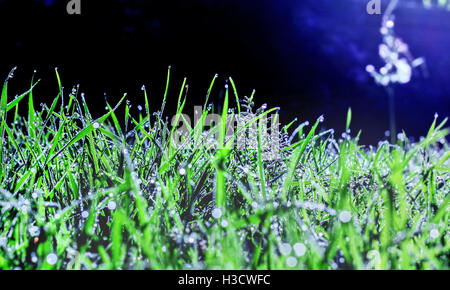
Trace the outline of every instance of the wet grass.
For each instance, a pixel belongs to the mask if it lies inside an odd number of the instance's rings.
[[[172,137],[175,131],[162,115],[167,100],[170,75],[169,71],[164,102],[160,111],[154,114],[144,87],[142,92],[146,107],[133,117],[125,95],[118,104],[108,104],[106,114],[97,118],[92,117],[83,95],[76,88],[65,96],[58,76],[59,93],[52,103],[37,110],[34,105],[32,88],[24,94],[12,99],[8,93],[8,79],[4,85],[1,96],[0,239],[0,269],[349,269],[449,269],[450,240],[449,235],[449,165],[450,153],[445,137],[448,131],[436,117],[426,137],[417,143],[411,143],[404,134],[396,146],[383,141],[376,147],[366,147],[358,145],[358,137],[350,134],[351,110],[347,117],[347,132],[337,138],[332,131],[320,131],[323,117],[309,125],[292,123],[282,127],[277,138],[282,149],[273,160],[264,160],[262,126],[256,126],[256,143],[239,150],[230,146],[235,139],[226,138],[224,125],[208,131],[197,125],[188,130],[189,136],[183,146],[175,146]],[[231,78],[220,111],[205,102],[200,125],[204,123],[207,114],[217,112],[225,121],[227,113],[254,112],[256,116],[245,125],[253,129],[263,116],[271,115],[272,122],[277,122],[276,109],[252,108],[253,96],[240,100]],[[183,84],[178,101],[178,113],[182,112],[186,98]],[[213,135],[219,138],[207,146],[196,146]],[[25,118],[19,115],[18,105],[29,107]],[[214,78],[208,91],[207,100],[216,79]]]

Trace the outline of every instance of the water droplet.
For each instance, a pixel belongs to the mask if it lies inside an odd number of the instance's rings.
[[[390,20],[389,19],[386,23],[386,27],[389,28],[393,28],[395,24],[394,21]]]
[[[287,258],[286,262],[289,268],[290,267],[295,267],[297,264],[297,259],[294,257],[291,256]]]
[[[283,243],[282,245],[281,243],[280,250],[281,254],[285,255],[286,256],[290,254],[292,250],[292,248],[290,244],[288,243]]]
[[[100,127],[99,123],[95,122],[93,125],[94,130],[95,129],[98,129]]]
[[[57,254],[51,253],[48,255],[47,255],[46,259],[47,263],[51,265],[55,265],[58,259],[56,255]]]
[[[83,218],[87,218],[89,215],[90,214],[86,211],[83,211],[81,215]]]
[[[306,252],[306,246],[302,243],[296,243],[293,248],[296,255],[297,256],[303,256]]]
[[[40,231],[39,227],[35,226],[31,226],[29,229],[29,232],[31,236],[36,237],[34,236],[39,236],[40,232]]]
[[[433,239],[435,239],[439,237],[439,231],[436,229],[432,229],[430,232],[430,237]]]
[[[216,208],[212,211],[212,215],[215,219],[219,219],[222,215],[222,210],[218,208]]]
[[[179,171],[179,173],[182,177],[183,176],[186,174],[186,169],[185,168],[181,168]]]
[[[344,223],[346,223],[350,221],[352,217],[350,212],[346,211],[342,211],[339,215],[339,220]]]
[[[115,210],[117,205],[116,206],[116,202],[112,201],[109,201],[107,206],[109,210]]]
[[[366,67],[366,71],[369,73],[373,73],[375,71],[375,67],[372,65],[367,65]]]

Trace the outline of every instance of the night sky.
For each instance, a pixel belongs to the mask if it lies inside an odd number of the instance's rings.
[[[366,64],[383,65],[378,55],[378,46],[382,40],[380,33],[381,16],[366,14],[366,0],[229,0],[99,1],[82,0],[82,15],[70,15],[66,13],[67,0],[26,1],[0,0],[0,76],[3,80],[13,66],[19,67],[9,89],[13,95],[27,90],[34,69],[43,81],[37,89],[35,95],[39,102],[51,102],[58,92],[53,68],[58,67],[66,90],[79,83],[87,100],[99,115],[104,109],[104,92],[113,103],[125,92],[136,106],[144,102],[140,88],[144,84],[149,88],[152,108],[157,111],[161,103],[167,67],[172,65],[174,77],[169,97],[175,101],[183,78],[187,76],[189,85],[189,102],[187,112],[191,113],[192,106],[202,104],[211,79],[217,72],[220,77],[212,100],[219,102],[225,79],[232,75],[241,95],[248,95],[256,88],[256,103],[281,107],[282,121],[288,122],[294,118],[313,121],[321,115],[325,116],[324,126],[343,132],[348,106],[353,110],[353,132],[362,129],[361,143],[369,144],[385,138],[384,133],[389,127],[387,96],[383,87],[376,85],[365,70]],[[396,12],[395,31],[408,45],[414,56],[426,58],[428,77],[417,71],[409,84],[395,87],[398,127],[416,138],[426,134],[436,112],[443,118],[449,115],[450,101],[450,33],[450,11],[440,8],[425,9],[419,1],[402,1]],[[387,1],[382,1],[384,8]]]

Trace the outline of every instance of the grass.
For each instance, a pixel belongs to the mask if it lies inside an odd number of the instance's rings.
[[[133,117],[125,95],[117,105],[107,104],[107,113],[97,118],[92,116],[82,94],[76,88],[65,96],[57,71],[59,93],[51,104],[36,110],[33,101],[34,80],[29,91],[14,98],[9,98],[7,78],[1,94],[0,243],[0,269],[388,269],[449,269],[450,240],[449,231],[449,177],[450,153],[445,137],[449,132],[436,117],[427,135],[418,143],[411,143],[405,135],[394,146],[383,140],[375,148],[358,145],[358,136],[350,136],[351,110],[347,116],[347,132],[337,139],[332,130],[321,131],[322,117],[312,124],[293,122],[281,128],[277,140],[282,146],[276,159],[264,160],[262,117],[270,114],[272,122],[278,122],[276,109],[253,108],[253,97],[240,99],[234,82],[230,78],[221,110],[207,104],[216,78],[211,83],[199,124],[188,129],[185,145],[176,147],[172,138],[176,132],[162,115],[169,97],[170,68],[161,111],[154,113],[144,87],[145,108]],[[254,111],[256,116],[245,124],[256,136],[256,143],[239,150],[231,146],[236,136],[227,137],[225,124],[209,130],[203,128],[207,115],[216,112],[225,121],[229,112],[239,113]],[[178,99],[178,113],[182,113],[187,96],[184,81]],[[20,117],[18,106],[28,102],[28,116]],[[215,135],[218,141],[199,146],[205,138]]]

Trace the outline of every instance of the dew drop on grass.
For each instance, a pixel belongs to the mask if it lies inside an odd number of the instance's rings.
[[[83,211],[81,215],[83,218],[87,218],[89,215],[90,214],[86,211]]]
[[[98,129],[100,127],[99,123],[95,122],[93,125],[94,130],[95,129]]]
[[[107,206],[109,210],[115,210],[117,205],[116,206],[116,202],[112,201],[109,201]]]
[[[47,255],[46,259],[47,263],[51,265],[55,265],[56,264],[58,259],[56,255],[57,254],[51,253],[48,255]]]
[[[222,227],[227,227],[228,225],[228,221],[224,219],[221,223]]]
[[[339,215],[339,220],[344,223],[346,223],[350,221],[351,219],[351,213],[347,211],[342,211]]]
[[[31,226],[29,229],[29,232],[31,236],[36,237],[34,236],[39,236],[40,232],[40,231],[39,227],[35,226]]]
[[[222,210],[218,208],[216,208],[212,211],[212,215],[215,219],[219,219],[222,215]]]
[[[144,108],[140,105],[137,106],[139,107],[137,107],[139,111],[142,111],[143,109]]]
[[[179,171],[179,173],[182,177],[183,176],[186,174],[186,169],[185,168],[181,168]]]
[[[439,237],[439,231],[436,229],[432,229],[430,232],[430,237],[433,239],[435,239]]]
[[[296,243],[293,248],[296,255],[297,256],[299,257],[304,255],[306,252],[306,246],[302,243]]]
[[[297,264],[297,259],[294,257],[291,256],[287,258],[286,262],[289,268],[290,267],[295,267]]]
[[[286,256],[290,254],[292,250],[292,248],[290,244],[288,243],[283,243],[282,245],[281,243],[280,250],[281,254],[285,255]]]

